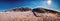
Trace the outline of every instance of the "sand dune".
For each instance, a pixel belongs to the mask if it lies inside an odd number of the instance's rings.
[[[0,21],[60,21],[60,17],[56,17],[58,16],[56,14],[48,13],[43,13],[43,14],[37,13],[37,16],[39,14],[40,17],[33,16],[35,15],[31,12],[33,11],[27,11],[25,12],[0,12]]]
[[[30,9],[28,8],[29,9],[25,8],[17,8],[19,9],[15,8],[17,9],[6,10],[5,12],[0,12],[0,21],[60,21],[60,12],[55,11],[47,9],[41,8]]]

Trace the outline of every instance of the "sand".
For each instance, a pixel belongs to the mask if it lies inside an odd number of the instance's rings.
[[[25,11],[27,12],[0,12],[0,21],[60,21],[60,17],[58,17],[54,14],[50,13],[46,13],[40,14],[40,13],[36,15],[40,15],[40,17],[33,16],[35,15],[30,11]]]

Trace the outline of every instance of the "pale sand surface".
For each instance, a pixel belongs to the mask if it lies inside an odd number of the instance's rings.
[[[31,11],[27,11],[25,12],[0,12],[0,21],[60,21],[60,17],[57,17],[55,14],[49,13],[38,14],[42,17],[38,17],[34,16],[34,15]]]

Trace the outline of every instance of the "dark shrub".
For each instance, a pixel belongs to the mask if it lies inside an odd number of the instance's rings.
[[[32,11],[40,13],[44,13],[44,10],[39,8],[36,8],[32,10]]]
[[[32,9],[27,7],[26,7],[23,7],[19,8],[11,9],[14,11],[28,11]]]
[[[27,7],[23,7],[18,10],[23,11],[28,11],[32,9]]]

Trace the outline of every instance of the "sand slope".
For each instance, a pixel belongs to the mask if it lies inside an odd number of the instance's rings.
[[[35,15],[31,12],[33,11],[27,11],[25,12],[0,12],[0,21],[60,21],[60,17],[57,17],[56,14],[48,13],[43,13],[43,14],[37,13],[37,16],[39,14],[40,17],[33,16]]]

